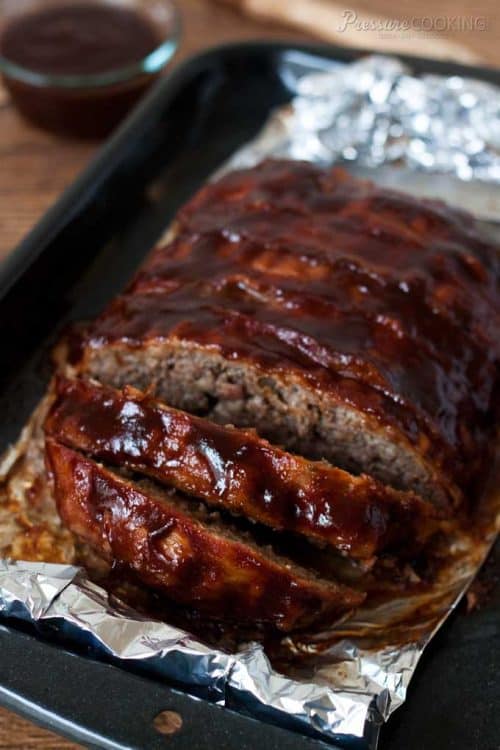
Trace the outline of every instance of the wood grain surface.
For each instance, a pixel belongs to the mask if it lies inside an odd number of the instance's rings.
[[[9,253],[88,162],[99,145],[54,137],[31,126],[20,118],[11,106],[5,93],[0,88],[0,261]],[[294,1],[295,13],[288,26],[284,24],[282,8],[288,5],[282,0],[272,0],[269,6],[282,6],[281,10],[267,13],[267,21],[262,21],[262,0],[252,9],[252,0],[231,0],[215,3],[205,0],[179,0],[184,25],[182,44],[173,64],[177,64],[190,55],[219,43],[247,39],[293,39],[300,41],[330,38],[337,43],[342,43],[343,38],[336,29],[318,28],[318,17],[309,18],[308,31],[301,30],[301,15]],[[464,31],[450,31],[445,38],[471,50],[474,57],[488,65],[500,66],[499,0],[443,0],[438,8],[432,0],[400,0],[396,8],[399,17],[426,16],[461,17],[482,16],[488,21],[486,30]],[[5,710],[0,708],[0,750],[71,750],[78,746],[56,736]],[[345,4],[346,9],[355,9],[362,20],[379,17],[394,18],[396,14],[394,0],[356,0]],[[360,46],[370,46],[370,40],[360,32]],[[238,10],[244,3],[250,15],[243,15]],[[308,0],[302,0],[302,14],[307,7]],[[278,17],[282,19],[281,26],[274,22]],[[441,41],[439,37],[435,41],[438,50]],[[315,2],[314,7],[317,14],[319,3]]]
[[[13,713],[1,708],[0,709],[0,750],[76,750],[82,746],[70,742],[29,722]]]

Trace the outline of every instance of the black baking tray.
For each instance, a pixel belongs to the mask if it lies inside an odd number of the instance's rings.
[[[48,353],[60,330],[69,322],[95,315],[125,282],[174,215],[176,210],[236,148],[257,133],[272,108],[289,100],[292,93],[282,72],[285,60],[353,60],[362,52],[329,46],[280,43],[247,43],[219,47],[191,60],[162,80],[98,154],[92,163],[0,268],[0,325],[3,365],[0,369],[0,450],[14,439],[47,385],[50,369]],[[88,746],[106,748],[172,748],[176,750],[206,748],[262,750],[333,746],[232,712],[180,692],[168,686],[47,641],[25,627],[4,621],[0,626],[0,703]],[[498,750],[500,742],[500,593],[497,586],[478,610],[466,616],[461,609],[451,617],[426,652],[411,685],[408,701],[381,731],[380,750]],[[416,71],[466,75],[500,84],[499,71],[404,57]],[[166,708],[182,715],[182,729],[166,738],[154,729],[153,717]],[[489,575],[499,568],[498,547],[489,564]]]

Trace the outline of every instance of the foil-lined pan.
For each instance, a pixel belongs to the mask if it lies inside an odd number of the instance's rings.
[[[156,678],[183,685],[188,692],[268,721],[343,744],[354,740],[375,749],[379,727],[405,699],[408,686],[425,647],[465,593],[495,541],[500,515],[500,481],[496,470],[483,496],[477,499],[474,523],[454,524],[435,552],[433,582],[425,584],[410,570],[404,591],[397,588],[386,598],[364,606],[351,617],[322,631],[285,638],[270,651],[256,641],[230,648],[196,636],[181,627],[151,618],[110,594],[75,564],[81,561],[70,534],[61,527],[44,476],[40,447],[40,423],[46,406],[42,403],[16,444],[5,455],[0,470],[0,600],[0,615],[33,623],[42,631],[48,627],[67,642],[83,640],[106,657],[125,666],[132,663]],[[494,192],[500,185],[500,90],[483,82],[435,76],[416,77],[397,60],[375,56],[347,65],[334,64],[316,69],[314,61],[290,57],[281,73],[296,89],[292,102],[274,112],[260,134],[231,158],[221,171],[254,164],[268,156],[304,159],[322,163],[344,162],[375,169],[388,164],[425,174],[430,187],[437,173],[465,181],[471,197],[479,184],[488,184]],[[500,219],[500,213],[492,203],[492,218]]]

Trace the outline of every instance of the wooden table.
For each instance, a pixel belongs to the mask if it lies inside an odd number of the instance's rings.
[[[11,106],[6,95],[0,92],[0,260],[8,254],[87,163],[100,144],[60,139],[38,130],[21,120]],[[311,41],[313,36],[281,26],[264,25],[254,20],[241,16],[229,7],[214,5],[206,0],[178,0],[184,18],[184,30],[181,48],[175,59],[175,64],[201,49],[224,42],[254,38],[293,39],[300,41]],[[439,15],[485,15],[489,20],[488,32],[471,32],[467,38],[461,33],[460,40],[482,56],[486,64],[500,66],[499,27],[497,23],[497,0],[484,0],[479,4],[473,0],[445,0],[439,7]],[[28,722],[5,710],[0,709],[0,750],[69,750],[79,747]],[[354,7],[361,13],[370,13],[375,9],[389,17],[395,14],[393,0],[362,0],[355,3],[347,3],[346,7]],[[404,0],[397,5],[401,14],[411,15],[412,11],[421,15],[436,13],[432,0]]]

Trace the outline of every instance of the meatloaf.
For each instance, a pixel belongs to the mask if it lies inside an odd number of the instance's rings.
[[[400,490],[415,491],[449,514],[467,497],[486,472],[497,395],[500,331],[499,258],[496,248],[482,236],[470,216],[435,201],[418,200],[354,179],[340,169],[325,169],[302,162],[266,161],[254,168],[231,173],[203,188],[179,213],[170,241],[153,252],[124,293],[113,301],[72,347],[70,372],[90,376],[115,387],[153,388],[164,402],[223,424],[255,428],[262,437],[312,459],[326,459],[349,471],[366,473]]]
[[[382,551],[403,548],[410,555],[432,529],[433,506],[411,493],[398,492],[367,476],[357,477],[324,462],[313,462],[286,452],[262,439],[253,431],[218,425],[205,419],[174,409],[131,387],[120,391],[91,382],[58,377],[54,385],[56,397],[45,423],[45,432],[61,443],[111,464],[141,473],[191,496],[275,529],[298,533],[358,559],[369,558]]]
[[[318,578],[311,572],[283,558],[219,521],[173,491],[160,490],[147,481],[137,482],[113,472],[80,453],[66,447],[49,438],[46,444],[47,463],[59,512],[66,526],[92,547],[103,557],[136,573],[142,581],[177,602],[188,605],[208,617],[253,625],[271,625],[285,631],[326,619],[330,620],[360,604],[364,595],[348,587]]]

